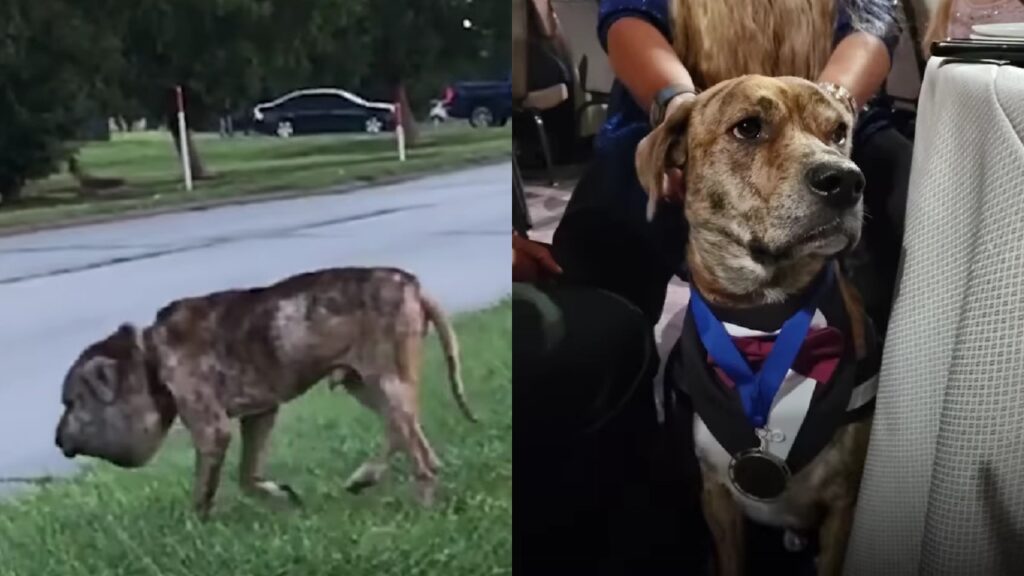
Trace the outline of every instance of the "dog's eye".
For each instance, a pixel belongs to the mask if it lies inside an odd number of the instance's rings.
[[[745,140],[753,140],[759,138],[762,134],[762,123],[760,119],[755,117],[751,117],[743,120],[734,126],[732,132],[737,138]]]
[[[844,123],[840,123],[833,132],[831,136],[833,143],[837,145],[842,146],[846,141],[848,130],[848,126]]]

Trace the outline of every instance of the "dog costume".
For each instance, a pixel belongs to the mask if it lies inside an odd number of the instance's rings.
[[[806,291],[779,303],[739,309],[717,307],[704,301],[694,287],[681,334],[667,359],[664,387],[668,409],[692,406],[694,442],[698,453],[730,469],[733,491],[739,495],[748,514],[757,522],[771,524],[771,517],[758,518],[757,507],[781,494],[789,477],[800,472],[831,441],[838,427],[872,414],[881,358],[878,342],[870,321],[863,315],[864,351],[859,359],[854,344],[850,317],[830,263]],[[778,374],[776,388],[758,381],[770,377],[773,361]],[[792,350],[781,369],[778,364],[784,346]],[[715,340],[715,334],[732,343],[734,352],[727,351],[728,345]],[[797,326],[801,312],[806,316],[803,326]]]

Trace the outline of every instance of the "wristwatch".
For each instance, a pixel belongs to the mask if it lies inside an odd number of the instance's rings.
[[[682,94],[687,93],[697,94],[696,90],[689,86],[681,84],[671,84],[656,93],[649,111],[649,119],[652,127],[659,126],[664,119],[667,104],[674,98]]]
[[[855,99],[845,87],[831,82],[820,82],[819,87],[831,96],[849,107],[851,112],[856,116],[859,109]]]

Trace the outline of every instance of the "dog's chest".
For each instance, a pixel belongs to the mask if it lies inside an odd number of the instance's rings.
[[[858,361],[852,351],[848,334],[848,317],[838,312],[842,307],[826,297],[811,319],[810,327],[796,360],[787,372],[772,400],[765,425],[760,429],[764,442],[760,447],[782,461],[794,472],[779,497],[761,501],[738,490],[729,475],[733,456],[758,445],[735,386],[714,362],[701,343],[692,318],[686,318],[681,336],[666,367],[665,382],[673,394],[684,394],[693,410],[692,427],[694,447],[706,481],[715,481],[728,487],[746,516],[760,524],[798,530],[811,528],[816,524],[820,504],[829,482],[847,466],[848,443],[835,441],[851,423],[870,413],[877,384],[876,357],[864,363]],[[755,371],[770,351],[777,332],[763,332],[723,322],[726,331]]]
[[[806,529],[814,525],[816,518],[816,498],[821,481],[822,474],[813,464],[805,468],[790,480],[787,490],[777,499],[770,501],[760,501],[747,497],[735,488],[729,478],[728,469],[732,457],[715,438],[699,415],[694,415],[693,431],[696,453],[701,466],[706,476],[710,476],[729,488],[745,515],[758,523],[781,528]]]

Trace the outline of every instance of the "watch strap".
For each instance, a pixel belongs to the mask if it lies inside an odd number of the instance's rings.
[[[695,94],[698,92],[693,88],[683,84],[671,84],[658,91],[655,95],[650,109],[649,118],[652,126],[657,126],[663,122],[667,104],[675,97],[685,93],[691,93]]]

